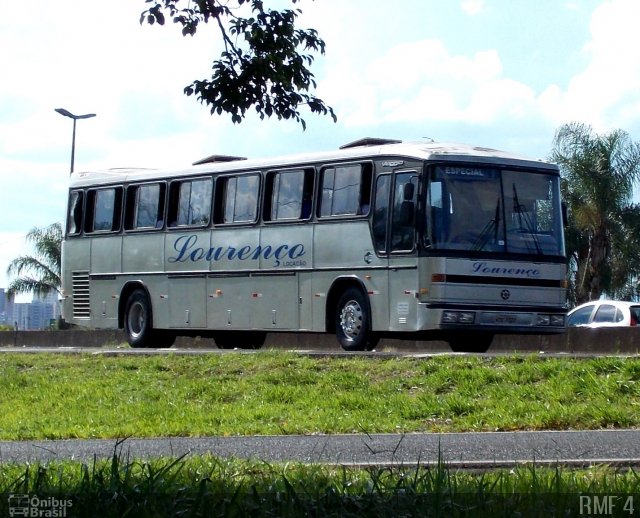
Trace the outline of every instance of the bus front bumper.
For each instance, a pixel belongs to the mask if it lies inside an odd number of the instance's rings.
[[[500,333],[561,333],[566,331],[566,314],[562,309],[554,308],[492,308],[473,306],[462,306],[448,305],[441,307],[428,304],[418,303],[418,330],[451,330],[486,331]]]

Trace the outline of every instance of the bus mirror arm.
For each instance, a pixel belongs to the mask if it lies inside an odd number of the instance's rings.
[[[400,208],[400,224],[403,226],[409,226],[413,225],[414,221],[414,217],[415,207],[414,203],[411,201],[402,201]]]
[[[562,218],[563,226],[565,229],[568,225],[568,207],[566,202],[562,201],[561,205],[562,213]]]

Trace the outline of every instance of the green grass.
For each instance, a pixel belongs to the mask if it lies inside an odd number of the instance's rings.
[[[477,473],[450,471],[444,463],[416,468],[355,468],[294,464],[269,464],[252,461],[222,460],[208,456],[140,462],[121,457],[116,446],[112,459],[86,464],[68,461],[41,465],[0,465],[0,494],[21,494],[67,502],[67,516],[141,516],[359,516],[376,517],[417,516],[467,516],[482,517],[513,516],[577,516],[586,510],[584,497],[597,495],[601,503],[607,495],[615,495],[615,516],[629,516],[628,498],[633,498],[635,513],[640,502],[640,476],[633,471],[620,472],[604,467],[582,470],[549,469],[528,465],[506,470]],[[0,498],[0,515],[8,516],[8,498]]]
[[[559,359],[539,357],[478,357],[385,358],[375,357],[311,358],[283,352],[262,352],[255,354],[222,354],[195,356],[124,356],[36,354],[0,354],[0,439],[92,438],[276,434],[482,431],[511,430],[630,428],[640,426],[640,358]]]

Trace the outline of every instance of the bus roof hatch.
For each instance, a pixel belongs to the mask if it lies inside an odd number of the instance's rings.
[[[248,159],[245,157],[241,157],[225,155],[211,155],[195,162],[192,164],[193,166],[200,165],[208,163],[217,163],[237,161],[244,160]]]
[[[370,137],[366,137],[361,139],[348,143],[340,147],[339,149],[345,149],[357,147],[362,147],[375,146],[389,144],[397,144],[402,142],[401,140]]]

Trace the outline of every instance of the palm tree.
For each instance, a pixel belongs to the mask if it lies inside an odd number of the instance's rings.
[[[7,268],[7,276],[18,276],[11,281],[7,290],[7,295],[9,296],[21,293],[32,293],[43,296],[53,291],[60,293],[61,283],[61,257],[62,225],[58,222],[42,229],[37,227],[30,230],[26,236],[26,241],[33,244],[35,251],[35,256],[22,256],[13,260]]]
[[[551,157],[561,167],[563,196],[568,205],[570,217],[566,234],[570,271],[573,275],[570,294],[573,302],[578,303],[600,298],[603,293],[615,297],[631,297],[637,289],[637,280],[640,274],[640,205],[632,203],[633,190],[640,178],[640,145],[632,141],[626,132],[620,129],[597,135],[589,125],[577,123],[562,125],[556,132]]]

